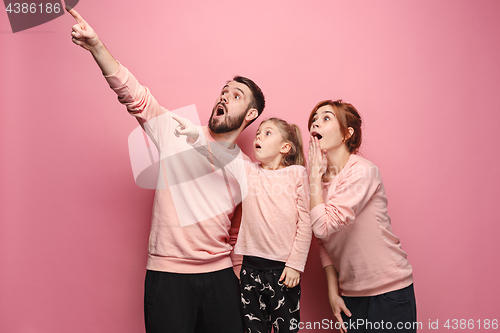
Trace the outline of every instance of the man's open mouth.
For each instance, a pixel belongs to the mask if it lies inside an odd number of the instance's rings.
[[[218,104],[216,107],[214,118],[216,118],[220,117],[224,115],[226,111],[225,109],[225,105],[221,104]]]

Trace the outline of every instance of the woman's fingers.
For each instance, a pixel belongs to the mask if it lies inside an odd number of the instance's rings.
[[[340,325],[340,330],[341,332],[346,333],[347,331],[344,326],[342,317],[340,313],[336,314],[334,313],[335,318],[336,318]]]
[[[319,151],[319,147],[318,142],[316,137],[313,138],[314,146],[314,154],[316,159],[318,159],[320,156]]]
[[[352,314],[351,313],[346,306],[344,302],[343,304],[340,305],[341,310],[349,317],[351,317]]]
[[[315,149],[316,150],[315,153],[319,156],[321,155],[321,151],[318,138],[316,137],[314,137]]]
[[[312,150],[312,142],[311,138],[312,138],[310,135],[309,140],[309,149],[308,153],[309,157],[309,160],[311,160]]]
[[[311,145],[312,155],[311,154],[312,159],[312,163],[319,167],[323,164],[323,160],[325,157],[323,153],[320,148],[318,140],[316,137],[312,137]]]
[[[338,311],[336,311],[337,313],[334,312],[334,315],[341,326],[341,332],[347,332],[347,331],[343,324],[343,320],[341,314],[341,312],[343,312],[349,317],[351,317],[352,314],[351,313],[346,306],[343,300],[342,299],[337,302],[338,307]]]
[[[310,146],[309,150],[311,163],[314,163],[314,160],[316,156],[316,144],[315,139],[312,135],[310,138]]]

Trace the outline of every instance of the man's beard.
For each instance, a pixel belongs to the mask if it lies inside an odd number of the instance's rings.
[[[217,122],[213,117],[217,110],[213,110],[212,114],[209,121],[208,127],[212,133],[219,134],[228,133],[240,128],[244,121],[246,115],[246,111],[241,114],[235,118],[228,116],[226,112],[224,121]]]

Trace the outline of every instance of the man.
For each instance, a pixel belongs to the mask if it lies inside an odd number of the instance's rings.
[[[147,88],[141,86],[130,72],[114,59],[93,30],[75,10],[68,11],[78,22],[72,29],[72,41],[91,53],[112,89],[118,94],[118,99],[138,121],[158,148],[161,160],[158,184],[154,199],[145,288],[145,323],[147,333],[162,332],[242,332],[239,284],[232,267],[241,264],[241,259],[232,257],[232,247],[236,241],[239,224],[240,210],[235,208],[241,200],[236,180],[225,172],[224,167],[194,151],[184,138],[175,137],[174,130],[178,125],[171,113],[159,105]],[[236,77],[225,85],[216,101],[207,127],[202,129],[209,140],[217,142],[237,159],[242,155],[235,142],[242,131],[261,114],[265,104],[264,97],[259,87],[251,79]]]

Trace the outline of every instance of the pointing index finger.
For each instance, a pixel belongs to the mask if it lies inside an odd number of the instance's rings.
[[[71,7],[66,7],[66,9],[70,15],[72,15],[75,19],[77,23],[78,23],[84,28],[85,21],[77,11],[73,9],[74,8],[68,9]]]
[[[176,121],[181,125],[184,125],[183,118],[173,112],[170,113],[170,114],[172,118]]]
[[[186,129],[190,127],[192,125],[190,121],[187,119],[173,112],[169,112],[171,115],[172,119],[174,119],[179,125],[182,129]]]

